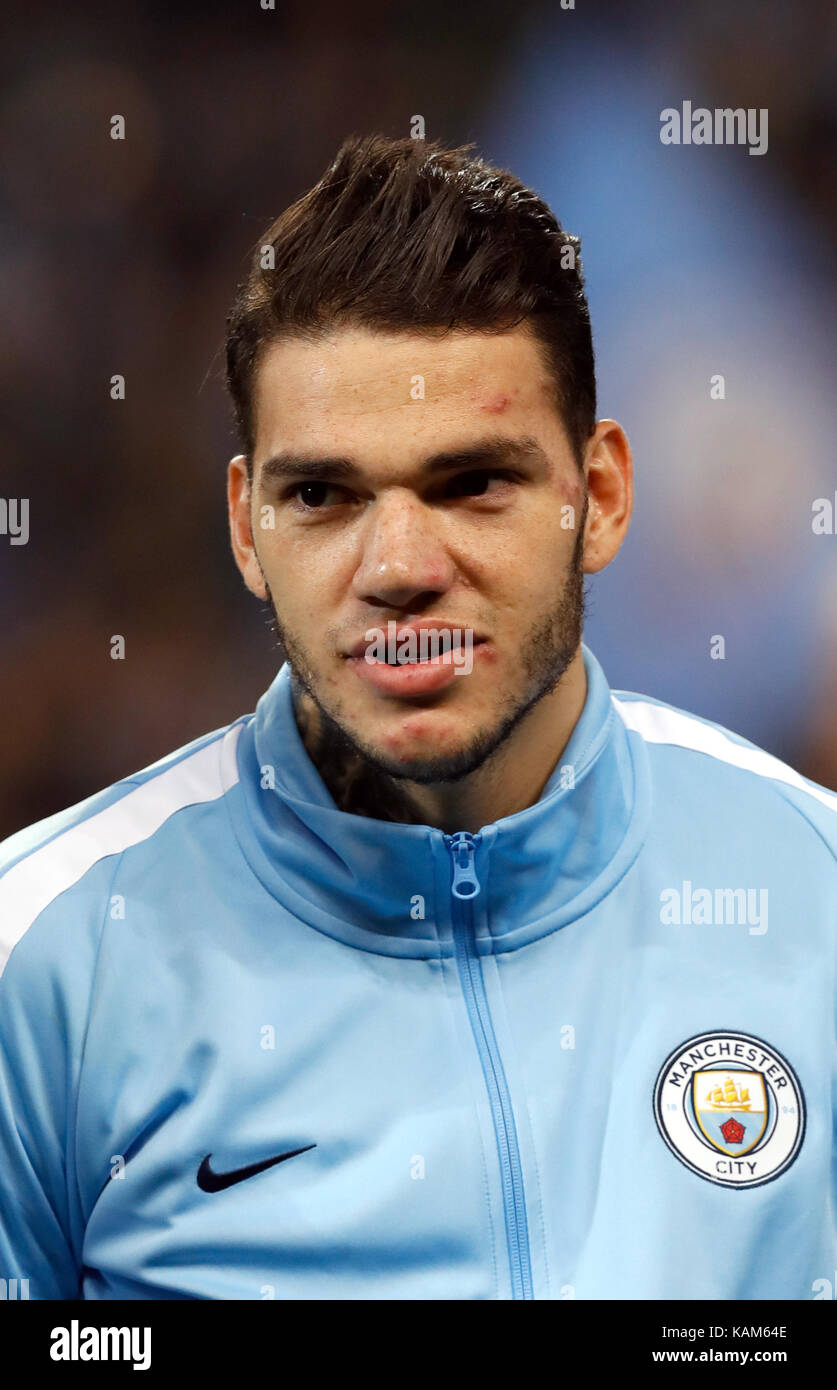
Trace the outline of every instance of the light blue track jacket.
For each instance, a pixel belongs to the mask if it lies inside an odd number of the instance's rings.
[[[589,689],[583,713],[537,804],[467,835],[341,813],[303,747],[293,716],[289,671],[283,668],[252,714],[5,842],[0,893],[0,1274],[7,1297],[112,1299],[816,1299],[832,1288],[837,1268],[833,1158],[837,797],[722,727],[639,695],[612,692],[594,655],[583,647]]]

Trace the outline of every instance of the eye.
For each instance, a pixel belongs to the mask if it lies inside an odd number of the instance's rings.
[[[484,496],[489,493],[489,482],[509,483],[511,476],[507,471],[488,469],[474,469],[458,475],[449,481],[447,489],[448,496],[459,497],[469,496],[474,497]]]
[[[309,481],[295,484],[288,492],[287,496],[299,502],[301,510],[323,510],[330,494],[338,494],[336,501],[345,500],[345,493],[343,489],[322,481]],[[334,505],[335,500],[333,496],[330,505]]]

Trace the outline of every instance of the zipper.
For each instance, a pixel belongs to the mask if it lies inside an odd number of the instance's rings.
[[[513,1299],[534,1299],[522,1167],[510,1095],[491,1018],[479,956],[476,950],[472,902],[482,891],[473,860],[482,835],[459,832],[443,836],[452,858],[452,914],[459,975],[490,1101],[501,1171]]]

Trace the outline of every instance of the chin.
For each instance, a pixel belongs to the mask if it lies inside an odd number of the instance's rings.
[[[474,771],[483,759],[484,754],[477,753],[472,740],[463,740],[461,732],[456,744],[446,743],[440,747],[440,740],[431,738],[418,744],[406,740],[400,748],[394,748],[391,741],[382,745],[378,739],[366,742],[367,756],[381,771],[394,778],[423,784],[456,781]]]

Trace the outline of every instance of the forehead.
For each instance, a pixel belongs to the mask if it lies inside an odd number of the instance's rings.
[[[351,327],[341,328],[311,341],[293,337],[278,339],[265,350],[256,373],[253,396],[257,459],[290,447],[372,450],[391,441],[397,429],[400,449],[422,453],[431,441],[435,450],[448,438],[461,443],[469,434],[516,433],[525,422],[527,433],[548,433],[562,428],[554,400],[554,387],[540,345],[525,325],[503,333],[452,332],[442,335],[385,332]]]

